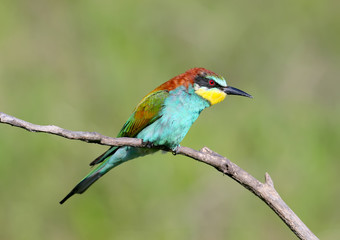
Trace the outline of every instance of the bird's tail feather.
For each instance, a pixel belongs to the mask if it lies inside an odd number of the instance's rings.
[[[114,146],[110,148],[105,152],[94,160],[88,165],[93,166],[102,162],[109,156],[110,156],[115,153],[118,149],[120,147],[114,147]]]
[[[75,186],[67,196],[60,201],[60,204],[62,204],[68,199],[75,194],[80,194],[87,190],[92,184],[102,176],[103,175],[99,173],[101,172],[96,172],[98,173],[95,173],[90,176],[85,177],[84,179]]]
[[[110,163],[110,157],[109,157],[99,165],[96,167],[86,176],[71,190],[69,194],[67,194],[65,198],[63,198],[60,202],[60,204],[62,204],[68,199],[75,194],[81,194],[87,190],[90,186],[107,172],[114,167],[120,164],[121,162],[122,161],[117,161],[118,159],[116,161],[112,162],[112,160]]]

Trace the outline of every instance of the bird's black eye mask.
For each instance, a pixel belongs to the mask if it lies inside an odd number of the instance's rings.
[[[219,85],[216,81],[211,78],[210,78],[206,75],[199,75],[195,77],[195,83],[197,84],[201,87],[213,88],[215,87],[219,88],[223,87]]]

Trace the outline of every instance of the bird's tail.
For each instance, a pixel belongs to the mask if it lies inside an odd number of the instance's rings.
[[[97,166],[86,176],[77,184],[65,198],[60,201],[60,204],[62,204],[68,199],[75,194],[80,194],[86,191],[90,186],[107,172],[114,167],[118,166],[118,165],[123,162],[119,160],[121,159],[116,159],[114,155],[115,154],[112,155],[105,158],[107,159],[101,160],[101,163]]]

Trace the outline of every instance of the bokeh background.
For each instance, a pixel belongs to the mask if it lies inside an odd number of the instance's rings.
[[[226,77],[229,84],[251,93],[255,99],[230,97],[224,102],[204,111],[181,145],[197,149],[207,146],[227,157],[262,181],[266,171],[270,173],[281,196],[315,234],[322,239],[337,239],[340,235],[340,160],[340,109],[339,105],[340,47],[340,2],[334,0],[268,1],[206,1],[153,1],[110,0],[88,1],[46,1],[38,0],[24,1],[2,0],[0,4],[0,111],[37,124],[53,124],[72,130],[95,131],[112,136],[116,135],[142,97],[160,84],[192,67],[205,67]],[[266,205],[238,184],[212,168],[184,157],[158,153],[123,164],[108,174],[83,195],[77,195],[61,207],[58,202],[89,170],[88,163],[108,148],[104,146],[68,140],[51,135],[32,133],[0,123],[0,239],[127,239],[295,239],[294,235]]]

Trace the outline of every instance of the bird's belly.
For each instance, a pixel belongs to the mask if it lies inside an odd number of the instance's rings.
[[[182,118],[180,119],[176,117],[172,116],[169,117],[163,116],[152,124],[147,127],[138,134],[137,137],[142,139],[146,142],[151,142],[155,145],[164,145],[169,147],[173,149],[174,148],[179,145],[179,144],[183,139],[189,130],[193,122],[193,119],[186,119]]]

